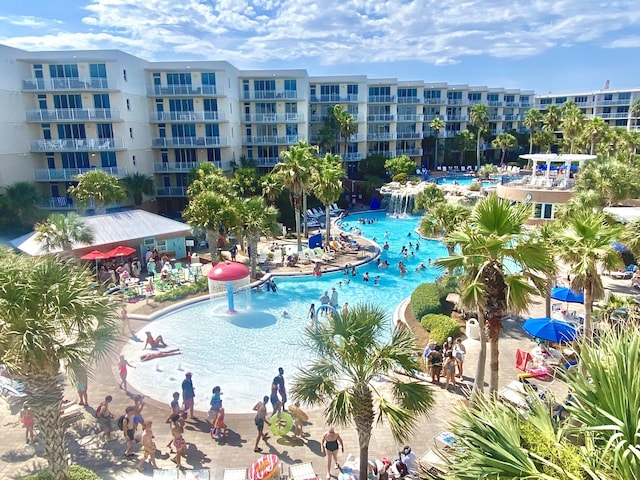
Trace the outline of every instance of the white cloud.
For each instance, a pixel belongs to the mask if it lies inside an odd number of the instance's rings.
[[[41,38],[15,27],[30,28],[42,20],[29,17],[18,19],[0,18],[0,24],[11,23],[13,34],[0,41],[16,47],[30,49],[119,48],[148,59],[195,58],[225,59],[239,66],[258,66],[271,61],[298,62],[302,65],[407,61],[416,61],[436,65],[447,65],[458,62],[463,56],[486,55],[502,58],[520,58],[539,54],[551,48],[588,42],[612,48],[639,47],[640,39],[637,35],[623,37],[622,32],[640,28],[640,3],[635,0],[618,0],[605,5],[599,0],[377,0],[242,0],[92,0],[83,10],[81,24],[62,23],[58,29]]]

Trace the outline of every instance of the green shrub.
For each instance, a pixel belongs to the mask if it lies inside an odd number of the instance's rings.
[[[418,286],[411,295],[411,306],[413,314],[417,318],[421,318],[425,315],[431,313],[442,313],[442,305],[441,301],[442,295],[441,291],[437,284],[433,283],[425,283]]]
[[[201,276],[195,283],[188,283],[156,295],[154,296],[154,300],[158,302],[175,301],[183,299],[191,295],[208,292],[208,281],[206,276]]]
[[[456,338],[460,335],[460,326],[457,321],[446,315],[438,314],[426,314],[421,319],[421,324],[425,330],[429,331],[429,338],[434,340],[438,344],[443,344],[448,337]]]
[[[68,471],[70,480],[102,480],[102,477],[100,477],[92,471],[84,467],[77,465],[73,465],[68,468]],[[52,480],[53,478],[52,474],[48,471],[41,471],[41,472],[30,474],[21,478],[20,480]]]
[[[477,192],[481,191],[482,187],[482,183],[479,181],[475,180],[473,181],[472,181],[468,188],[471,191]]]
[[[541,470],[545,474],[550,475],[559,480],[568,480],[574,478],[582,478],[583,469],[581,463],[580,448],[565,441],[557,442],[547,437],[543,434],[530,422],[522,422],[520,426],[520,435],[523,447],[530,451],[535,455],[551,462],[550,463],[561,467],[561,472],[540,462]]]
[[[404,185],[405,184],[406,184],[408,176],[406,173],[398,173],[392,177],[392,181],[395,182],[397,182]]]

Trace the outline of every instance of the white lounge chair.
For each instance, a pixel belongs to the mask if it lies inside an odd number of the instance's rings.
[[[233,469],[223,469],[223,476],[222,480],[247,480],[247,468],[235,468]]]
[[[293,464],[289,466],[289,478],[292,480],[314,480],[319,479],[313,468],[312,463],[308,462],[306,463]]]

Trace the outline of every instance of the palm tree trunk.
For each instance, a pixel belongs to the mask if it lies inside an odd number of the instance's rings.
[[[309,238],[308,228],[307,209],[308,211],[307,204],[307,196],[306,192],[303,192],[303,198],[302,196],[303,202],[303,206],[304,218],[303,216],[304,224],[304,234],[305,238]]]
[[[60,408],[63,396],[63,381],[60,373],[50,374],[50,372],[32,370],[27,377],[21,379],[25,386],[25,392],[29,400],[29,404],[32,409],[44,446],[45,454],[54,480],[68,480],[68,454],[64,438],[65,432],[61,419]]]
[[[551,317],[551,299],[549,294],[548,293],[545,297],[545,315],[548,319],[549,318]],[[547,283],[548,291],[550,292],[553,286],[553,279],[550,275],[548,278],[547,276]]]
[[[359,464],[360,470],[358,480],[367,480],[368,476],[368,456],[374,418],[373,401],[372,394],[368,385],[356,385],[354,389],[354,395],[357,407],[353,417],[358,435],[359,447]]]
[[[438,135],[436,132],[435,137],[435,144],[434,167],[434,171],[436,171],[438,166]]]
[[[217,263],[217,256],[218,246],[217,248],[218,243],[219,233],[213,230],[207,230],[206,233],[207,242],[209,243],[209,248],[211,255],[212,262],[213,264]]]
[[[479,170],[480,166],[480,140],[481,136],[480,129],[478,129],[477,138],[477,148],[476,152],[477,156],[477,167]]]
[[[470,399],[471,406],[473,405],[477,399],[484,391],[484,383],[486,359],[486,343],[487,339],[485,322],[481,320],[484,318],[484,312],[480,309],[478,313],[479,314],[480,326],[479,330],[480,336],[480,347],[478,357],[474,382]]]
[[[301,240],[300,223],[300,197],[294,197],[294,211],[295,215],[296,233],[298,252],[299,254],[302,250]]]
[[[330,205],[326,203],[325,208],[325,212],[326,232],[326,243],[327,245],[330,240],[331,227],[330,210]]]
[[[258,258],[257,252],[258,247],[259,235],[254,232],[250,232],[249,237],[249,242],[250,248],[253,253],[250,258],[251,278],[254,279],[256,278],[257,262],[257,256]]]
[[[499,331],[489,335],[490,351],[490,372],[489,391],[492,395],[492,393],[497,392],[499,383]]]
[[[592,280],[588,277],[584,285],[584,307],[585,311],[584,326],[584,335],[588,342],[592,339],[592,324],[591,320],[593,308],[593,297]]]
[[[533,146],[533,136],[534,132],[533,129],[530,129],[530,142],[529,140],[530,147],[529,152],[530,156],[532,154]],[[528,162],[530,161],[529,159]]]

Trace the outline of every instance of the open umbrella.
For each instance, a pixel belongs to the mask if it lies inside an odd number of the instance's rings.
[[[560,321],[546,317],[541,318],[531,318],[525,321],[523,325],[523,329],[532,336],[553,342],[572,341],[577,337],[578,332],[573,324]]]
[[[80,257],[83,260],[95,260],[96,264],[96,272],[98,268],[98,260],[100,260],[110,258],[107,254],[98,250],[94,250],[94,251],[88,253]]]
[[[584,292],[577,292],[577,293],[566,287],[556,287],[552,289],[550,297],[553,299],[569,303],[584,303]]]
[[[127,246],[118,246],[111,250],[105,253],[105,254],[109,258],[123,256],[131,255],[137,252],[136,251],[135,249]]]

